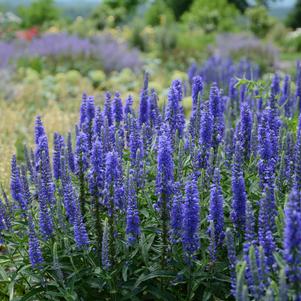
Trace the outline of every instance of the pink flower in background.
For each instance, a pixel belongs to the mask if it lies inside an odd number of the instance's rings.
[[[21,31],[17,31],[16,33],[16,37],[21,40],[30,41],[39,34],[38,28],[36,27],[32,27],[32,28],[25,30]]]

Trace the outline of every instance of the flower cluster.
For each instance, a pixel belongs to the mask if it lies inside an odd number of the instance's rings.
[[[23,164],[15,154],[11,161],[11,203],[3,190],[0,202],[0,241],[8,244],[10,253],[22,249],[11,241],[18,236],[26,246],[29,262],[37,274],[43,270],[43,282],[52,281],[49,271],[53,265],[63,283],[67,283],[77,271],[70,272],[78,262],[94,276],[90,286],[111,293],[125,290],[134,282],[133,293],[160,283],[160,290],[167,283],[163,277],[172,278],[172,284],[179,289],[180,301],[187,285],[187,293],[195,301],[215,294],[215,300],[231,294],[238,300],[273,300],[286,295],[288,300],[299,300],[301,296],[301,241],[300,237],[301,217],[301,116],[296,130],[297,119],[293,114],[299,107],[300,64],[298,66],[296,92],[290,88],[291,78],[275,75],[265,93],[258,91],[256,82],[225,77],[226,85],[220,84],[220,79],[208,84],[208,77],[197,75],[191,80],[192,110],[187,126],[183,107],[184,83],[174,79],[169,89],[166,106],[160,109],[156,92],[149,88],[148,74],[145,77],[137,113],[131,96],[125,98],[117,92],[113,96],[108,92],[104,95],[103,107],[98,106],[92,96],[83,95],[78,122],[74,134],[70,132],[65,136],[56,132],[53,137],[53,152],[49,150],[48,137],[41,118],[37,116],[35,124],[34,151],[25,148]],[[208,279],[226,289],[220,293],[216,291],[201,295],[208,287]],[[192,297],[195,284],[200,285],[196,299]],[[63,253],[62,258],[57,258],[56,249]],[[71,257],[72,267],[64,267]],[[227,273],[227,277],[222,277],[220,273]],[[65,264],[58,264],[61,259]]]
[[[52,64],[60,58],[72,60],[81,58],[85,60],[91,59],[97,61],[103,65],[103,69],[108,72],[121,70],[124,68],[130,68],[137,71],[141,68],[141,62],[139,59],[139,52],[135,49],[129,49],[128,45],[115,40],[111,35],[102,35],[89,38],[82,38],[75,35],[71,35],[67,33],[62,32],[58,33],[45,34],[40,37],[35,38],[30,41],[13,40],[8,42],[4,41],[0,41],[0,55],[1,57],[0,68],[6,68],[9,64],[22,58],[33,58],[40,57],[53,59]]]

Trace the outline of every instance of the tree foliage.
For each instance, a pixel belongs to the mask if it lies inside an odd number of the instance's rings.
[[[182,15],[188,10],[195,1],[191,0],[176,0],[178,1],[170,0],[165,0],[166,4],[170,7],[173,12],[175,16],[176,20],[179,20]]]
[[[182,20],[193,26],[201,26],[206,32],[210,32],[218,30],[227,31],[231,31],[234,27],[235,17],[238,15],[238,11],[234,5],[230,5],[226,0],[195,0],[192,5],[189,11],[184,14]]]
[[[238,9],[242,12],[244,12],[249,6],[248,1],[246,0],[228,0],[229,3],[235,5],[237,8]]]
[[[169,24],[173,22],[174,20],[174,15],[173,10],[169,7],[167,5],[164,1],[160,0],[156,0],[149,8],[146,12],[145,15],[145,19],[147,24],[154,26],[162,24]]]
[[[250,1],[246,0],[228,0],[229,3],[235,5],[237,9],[241,11],[241,12],[245,12],[245,10],[251,6]],[[256,0],[254,4],[266,6],[267,7],[269,6],[271,2],[278,2],[282,0]]]
[[[104,0],[95,8],[91,15],[92,19],[96,24],[95,25],[98,29],[102,29],[106,27],[113,27],[117,26],[121,24],[133,16],[136,11],[138,5],[142,3],[142,0]]]
[[[55,4],[54,0],[35,0],[28,6],[20,6],[18,10],[19,16],[21,17],[22,21],[22,26],[26,28],[34,26],[40,26],[44,24],[45,23],[53,21],[58,19],[59,15],[59,11]]]
[[[269,15],[268,10],[263,6],[256,6],[254,7],[249,8],[246,10],[246,14],[249,20],[250,24],[250,29],[255,35],[259,37],[263,37],[267,34],[274,24],[275,23],[273,18]]]
[[[301,0],[297,0],[297,1],[294,8],[291,12],[289,16],[288,17],[287,24],[291,27],[295,29],[301,27]]]
[[[127,8],[126,9],[127,11],[131,11],[135,10],[138,5],[142,3],[142,0],[106,0],[102,3],[114,9],[121,7]]]

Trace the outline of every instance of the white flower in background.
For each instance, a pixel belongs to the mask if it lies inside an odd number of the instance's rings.
[[[289,33],[288,34],[287,38],[290,39],[295,39],[301,36],[301,28],[297,28],[296,30]]]
[[[13,13],[11,12],[6,12],[4,13],[0,12],[0,24],[11,23],[17,23],[17,24],[21,23],[22,19]]]

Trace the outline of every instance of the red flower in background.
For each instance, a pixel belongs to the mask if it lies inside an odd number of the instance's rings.
[[[16,37],[19,39],[23,40],[30,41],[39,34],[38,28],[36,27],[32,27],[32,28],[25,30],[21,31],[17,31],[16,33]]]

